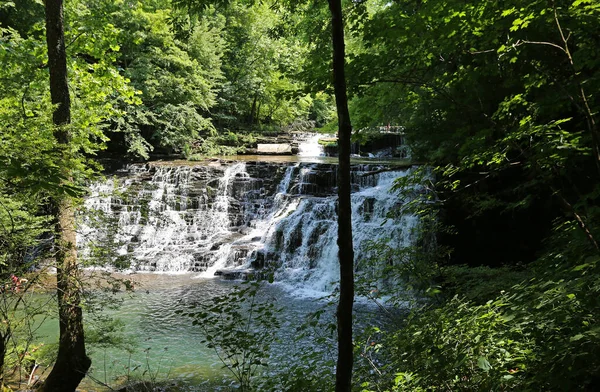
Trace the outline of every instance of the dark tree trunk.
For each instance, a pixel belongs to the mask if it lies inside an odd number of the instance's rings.
[[[249,118],[249,125],[252,126],[254,122],[255,118],[256,108],[257,110],[257,104],[258,94],[255,94],[253,101]]]
[[[58,356],[50,374],[40,389],[44,391],[74,391],[89,369],[91,362],[85,351],[82,310],[80,306],[80,294],[76,247],[76,238],[73,203],[67,195],[53,197],[52,207],[55,218],[55,246],[57,270],[57,287],[60,335]],[[64,41],[63,18],[63,0],[46,0],[46,31],[51,98],[53,104],[57,105],[53,114],[55,129],[54,135],[63,153],[64,160],[69,161],[68,146],[71,140],[67,126],[70,122],[70,100],[67,79],[66,50]],[[69,170],[65,169],[65,178],[71,178]]]
[[[340,270],[340,298],[337,311],[338,337],[338,356],[336,370],[336,392],[349,392],[351,388],[353,361],[352,318],[354,295],[354,259],[352,237],[351,214],[350,152],[351,148],[351,132],[352,128],[349,114],[344,67],[345,60],[344,31],[341,4],[341,0],[329,0],[332,22],[333,64],[334,87],[338,120],[338,135],[339,155],[338,178],[338,239]]]
[[[4,334],[0,335],[0,386],[4,387],[4,370],[5,360],[7,345],[8,337],[10,336],[10,332],[8,331]]]

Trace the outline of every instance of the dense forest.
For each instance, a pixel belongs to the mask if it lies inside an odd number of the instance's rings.
[[[268,338],[281,323],[273,303],[261,303],[260,287],[275,277],[263,261],[258,281],[215,297],[209,310],[194,307],[177,313],[203,333],[202,343],[216,350],[234,380],[231,384],[192,385],[181,390],[344,391],[595,391],[600,383],[600,127],[600,3],[596,0],[545,0],[482,2],[447,0],[261,1],[125,0],[0,0],[0,377],[3,390],[75,391],[91,364],[85,347],[123,345],[118,324],[102,313],[116,304],[112,296],[134,288],[131,279],[105,273],[100,283],[91,286],[86,267],[111,266],[113,272],[130,265],[107,243],[91,256],[77,258],[75,234],[92,184],[104,179],[110,165],[178,159],[197,162],[256,151],[257,145],[296,133],[327,133],[329,149],[339,155],[338,200],[340,287],[332,290],[330,305],[339,303],[336,316],[325,307],[312,313],[296,332],[304,347],[285,362],[272,359]],[[394,182],[393,195],[399,201],[384,213],[389,221],[409,213],[418,218],[410,246],[397,247],[393,238],[372,238],[365,253],[352,244],[351,145],[372,145],[385,127],[399,130],[410,151],[411,170]],[[179,390],[170,377],[159,380],[148,370],[139,379],[89,380],[85,390]],[[352,316],[354,296],[378,306],[383,313],[373,322]],[[46,319],[59,320],[59,339],[44,341],[36,332]],[[235,329],[250,320],[239,312],[253,314],[256,331]],[[337,353],[337,361],[322,358],[325,346]]]

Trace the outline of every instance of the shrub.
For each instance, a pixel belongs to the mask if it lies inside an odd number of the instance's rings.
[[[516,285],[484,304],[479,305],[456,296],[441,306],[413,312],[402,329],[387,335],[382,342],[371,349],[384,365],[380,369],[382,377],[365,382],[366,390],[419,391],[429,390],[500,391],[512,390],[525,391],[548,390],[553,391],[585,390],[595,385],[600,368],[600,328],[595,310],[599,309],[600,279],[597,273],[599,257],[591,257],[577,266],[560,268],[547,273],[541,278]]]

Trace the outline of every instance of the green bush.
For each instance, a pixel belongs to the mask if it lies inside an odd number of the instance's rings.
[[[269,124],[261,124],[257,125],[255,125],[252,129],[256,132],[263,136],[278,136],[281,131],[281,127],[277,125]]]
[[[549,271],[545,276],[515,286],[484,304],[478,304],[456,297],[437,307],[414,311],[403,328],[384,337],[381,343],[369,348],[384,365],[380,370],[383,376],[375,380],[371,379],[365,382],[365,390],[418,391],[432,390],[453,391],[537,391],[541,390],[556,391],[586,390],[594,385],[600,370],[600,328],[598,318],[600,279],[597,273],[599,257],[590,257],[577,266]]]
[[[197,326],[203,333],[202,342],[215,351],[225,368],[229,370],[239,385],[239,391],[249,391],[253,389],[254,379],[260,369],[268,366],[271,345],[276,339],[275,334],[281,323],[275,316],[279,311],[275,304],[257,296],[262,284],[258,282],[253,282],[244,287],[236,286],[231,292],[215,297],[203,303],[189,305],[189,310],[176,312],[192,319],[192,324]]]
[[[504,290],[508,290],[515,285],[527,280],[532,274],[530,270],[524,268],[510,267],[491,268],[486,266],[470,267],[463,265],[451,265],[441,268],[441,285],[445,294],[451,296],[458,295],[479,304],[495,298]]]

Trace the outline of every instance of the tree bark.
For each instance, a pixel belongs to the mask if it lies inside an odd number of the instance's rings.
[[[8,336],[10,336],[10,331],[8,331],[4,334],[1,334],[0,337],[0,385],[3,389],[4,385],[4,374],[5,358],[6,356]]]
[[[74,391],[84,377],[91,364],[90,358],[86,355],[83,326],[83,316],[80,304],[79,273],[77,262],[75,223],[73,201],[69,196],[59,193],[51,200],[55,223],[55,248],[57,271],[57,288],[60,334],[58,356],[50,374],[40,388],[43,392],[58,391]],[[70,101],[67,78],[66,50],[64,41],[63,12],[63,0],[46,0],[46,35],[48,51],[48,63],[50,78],[51,101],[56,106],[52,116],[55,127],[54,135],[63,154],[64,176],[70,180],[71,174],[68,168],[70,135],[67,127],[70,122]]]
[[[252,126],[254,122],[255,118],[255,111],[256,113],[257,104],[258,94],[255,94],[251,108],[251,110],[249,118],[249,125]]]
[[[340,297],[337,310],[338,356],[336,370],[336,392],[351,392],[351,386],[353,362],[352,318],[354,295],[354,256],[352,239],[351,208],[350,156],[351,144],[351,134],[352,128],[349,113],[344,66],[345,60],[344,29],[341,4],[341,0],[329,0],[332,24],[333,62],[333,71],[334,89],[338,119],[338,135],[339,155],[338,178],[338,238],[340,273]]]

